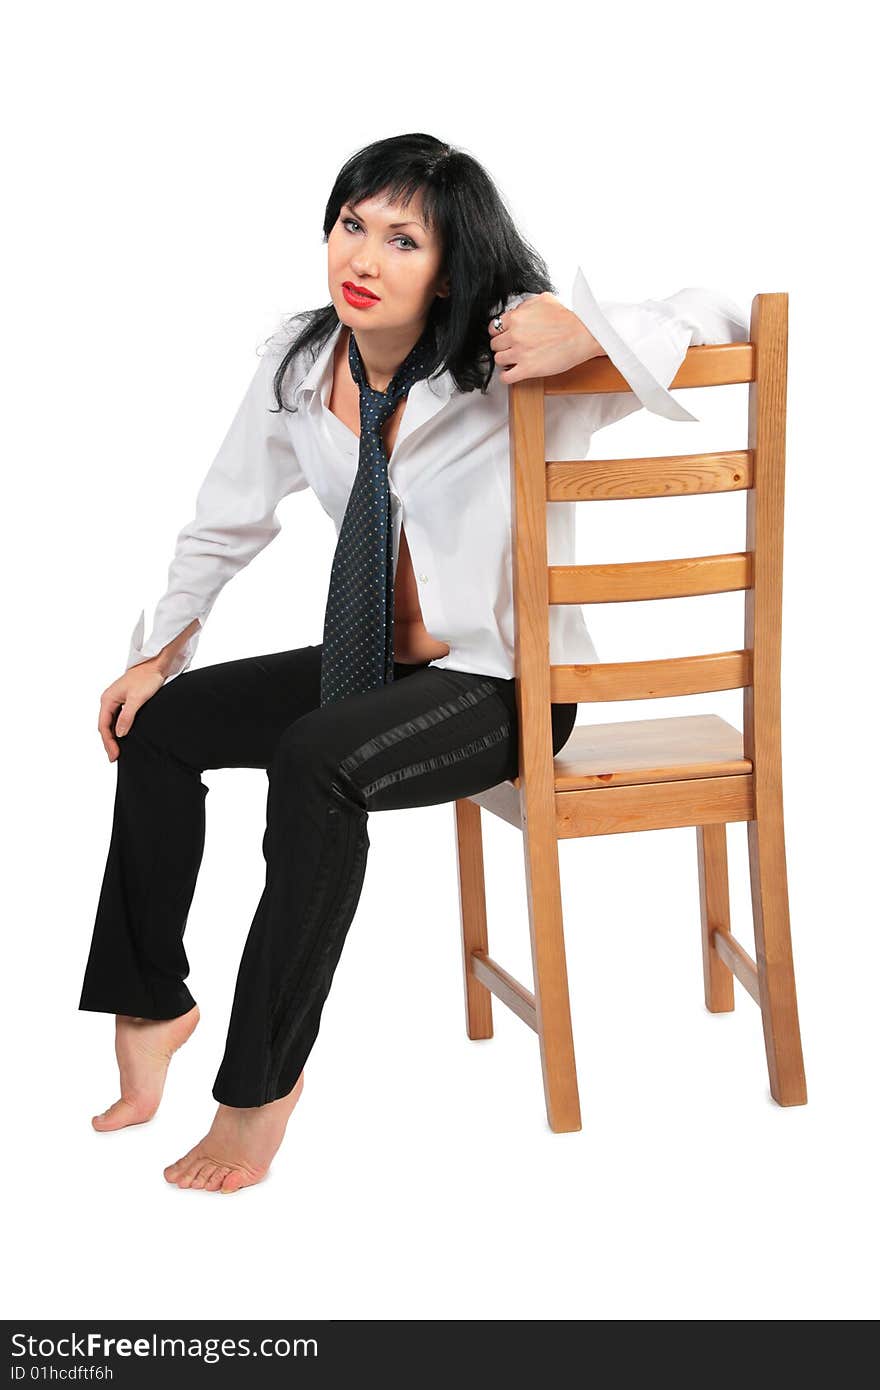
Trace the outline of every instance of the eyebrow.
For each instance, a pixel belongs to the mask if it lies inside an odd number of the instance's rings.
[[[396,229],[412,225],[418,227],[427,234],[427,229],[418,221],[392,223],[388,224],[390,229]],[[346,203],[342,207],[348,207],[351,212],[354,213],[358,220],[363,220],[358,213],[354,205]]]

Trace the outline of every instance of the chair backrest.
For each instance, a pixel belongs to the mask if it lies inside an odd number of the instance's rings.
[[[754,762],[763,742],[768,758],[779,758],[780,682],[788,294],[768,293],[753,297],[749,342],[690,347],[670,389],[748,383],[748,448],[724,452],[634,458],[547,461],[545,450],[544,399],[550,395],[627,391],[631,388],[607,357],[595,358],[563,374],[513,383],[509,402],[517,693],[520,718],[520,770],[526,781],[545,783],[552,770],[550,702],[586,702],[659,698],[738,688],[743,690],[743,754]],[[600,565],[548,566],[546,503],[691,495],[748,489],[745,550],[734,553]],[[636,662],[551,665],[549,659],[549,604],[635,601],[726,592],[745,590],[744,643],[740,650]]]

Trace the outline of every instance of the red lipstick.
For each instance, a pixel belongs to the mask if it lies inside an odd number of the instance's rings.
[[[380,302],[378,297],[364,287],[357,286],[353,282],[345,281],[342,286],[343,293],[347,302],[353,306],[362,308]]]

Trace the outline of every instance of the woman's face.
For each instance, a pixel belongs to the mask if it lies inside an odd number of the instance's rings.
[[[356,207],[344,203],[328,237],[328,281],[333,303],[342,323],[355,330],[415,330],[425,324],[435,295],[448,293],[448,278],[439,275],[443,250],[435,233],[427,231],[422,220],[422,195],[418,190],[407,206],[386,203],[383,195],[359,202]],[[364,303],[346,297],[345,283],[371,291],[375,297]]]

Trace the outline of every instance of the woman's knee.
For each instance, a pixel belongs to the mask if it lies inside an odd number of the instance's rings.
[[[285,727],[277,741],[268,771],[270,778],[300,789],[308,787],[330,790],[335,784],[345,796],[361,804],[363,799],[343,770],[342,764],[348,750],[344,735],[334,711],[319,708],[300,717]]]
[[[189,678],[197,672],[184,672],[159,688],[137,711],[128,734],[119,740],[121,748],[132,735],[156,748],[166,748],[178,742],[182,731],[186,729],[188,720],[197,717],[197,695]]]
[[[270,769],[307,773],[333,762],[330,722],[326,712],[317,709],[289,723],[281,732],[274,747]]]

